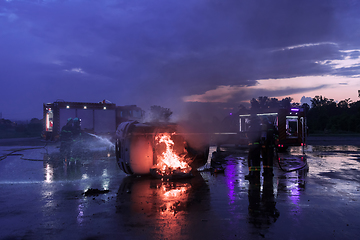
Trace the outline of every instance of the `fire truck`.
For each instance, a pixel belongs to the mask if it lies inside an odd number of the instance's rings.
[[[290,146],[304,146],[307,134],[307,128],[305,110],[301,107],[293,107],[290,109],[279,109],[278,111],[266,112],[258,112],[253,114],[260,118],[265,118],[272,123],[273,123],[276,128],[278,133],[277,146],[280,151],[285,150]],[[247,141],[246,134],[249,128],[251,114],[239,114],[239,130],[240,140],[243,144]]]
[[[109,134],[114,136],[117,127],[122,121],[135,120],[140,121],[144,116],[144,111],[135,105],[119,106],[106,100],[97,103],[83,102],[68,102],[59,100],[52,103],[43,103],[43,135],[44,139],[56,141],[59,138],[61,129],[67,122],[68,118],[79,118],[81,121],[81,127],[83,131],[99,135]]]

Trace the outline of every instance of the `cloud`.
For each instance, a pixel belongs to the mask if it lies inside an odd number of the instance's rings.
[[[64,71],[68,72],[72,72],[84,74],[86,73],[80,68],[73,68],[70,70],[64,70]]]
[[[3,93],[0,97],[1,102],[18,99],[1,110],[4,117],[9,113],[15,114],[16,104],[23,103],[23,95],[31,98],[33,102],[27,102],[25,108],[41,119],[41,103],[54,101],[58,98],[67,100],[96,102],[105,98],[120,105],[137,104],[146,109],[150,105],[164,105],[171,108],[181,108],[182,103],[194,101],[228,104],[248,100],[256,94],[287,95],[321,88],[328,89],[332,85],[315,78],[311,85],[299,86],[292,80],[301,77],[332,76],[350,76],[356,82],[356,76],[360,75],[358,63],[359,35],[360,18],[356,11],[360,5],[350,1],[324,1],[320,0],[304,1],[255,1],[221,0],[207,1],[147,0],[55,1],[13,1],[0,3],[0,61],[4,69],[0,73],[0,80],[10,82],[2,85]],[[265,87],[265,81],[272,83]]]
[[[339,84],[349,89],[359,87],[360,83],[355,82],[350,78],[338,77],[328,75],[330,76],[309,76],[278,79],[270,79],[258,80],[256,85],[250,86],[220,86],[215,89],[204,92],[206,93],[187,96],[182,99],[186,102],[209,102],[226,103],[233,102],[237,103],[261,96],[275,97],[280,99],[287,96],[297,94],[302,94],[317,91],[324,91],[327,89],[338,89]],[[345,95],[348,90],[343,89]]]
[[[216,89],[207,91],[203,94],[201,95],[197,95],[185,96],[182,101],[189,102],[218,102],[222,103],[227,102],[234,97],[232,97],[232,96],[237,93],[244,90],[247,87],[239,86],[218,86]]]
[[[351,49],[349,50],[340,50],[339,53],[341,53],[341,59],[329,59],[321,61],[320,61],[315,62],[321,65],[327,65],[331,66],[334,70],[343,69],[355,68],[360,67],[360,53],[358,49]]]
[[[16,14],[12,13],[3,12],[1,13],[0,11],[0,17],[4,17],[8,19],[9,22],[12,22],[17,20],[18,16]]]
[[[293,46],[291,46],[283,48],[276,50],[273,51],[282,51],[295,49],[300,48],[311,47],[323,45],[330,45],[328,44],[338,46],[338,44],[331,42],[324,42],[320,43],[313,43],[301,44]]]

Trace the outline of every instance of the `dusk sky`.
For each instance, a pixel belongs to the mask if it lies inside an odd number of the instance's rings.
[[[340,101],[347,98],[357,102],[360,88],[360,3],[356,0],[165,0],[0,0],[0,110],[3,118],[16,120],[21,119],[42,118],[42,104],[59,100],[82,102],[98,102],[106,99],[118,105],[136,104],[146,111],[154,104],[173,109],[175,117],[184,116],[186,111],[197,108],[208,111],[227,109],[234,112],[238,106],[254,97],[265,96],[278,98],[293,97],[295,102],[300,102],[302,98],[312,98],[317,94]]]

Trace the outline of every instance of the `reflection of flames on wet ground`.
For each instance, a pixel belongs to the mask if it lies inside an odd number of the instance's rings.
[[[191,167],[188,165],[191,160],[187,155],[186,149],[182,146],[179,147],[175,146],[175,141],[171,138],[176,135],[173,134],[165,133],[159,133],[155,138],[155,146],[156,150],[155,151],[157,160],[157,164],[154,165],[151,169],[151,174],[156,177],[161,178],[180,178],[187,177],[191,176]]]
[[[148,176],[137,177],[131,176],[124,178],[119,188],[117,195],[116,211],[124,222],[127,227],[136,228],[135,235],[131,236],[135,239],[193,239],[183,233],[191,229],[196,228],[198,232],[199,216],[196,214],[210,209],[209,189],[201,175],[194,172],[194,177],[185,179],[164,181]],[[144,232],[144,228],[147,235],[142,235]]]
[[[166,214],[174,215],[183,208],[184,208],[183,204],[187,201],[188,197],[188,194],[191,188],[191,187],[190,183],[181,183],[167,182],[163,182],[163,183],[160,188],[159,196],[164,204],[160,207],[160,211],[161,215],[168,215]]]

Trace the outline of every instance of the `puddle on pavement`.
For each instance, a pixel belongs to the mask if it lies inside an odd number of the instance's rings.
[[[94,178],[109,178],[110,175],[119,173],[117,168],[113,149],[111,148],[100,146],[92,148],[87,147],[80,151],[73,152],[67,156],[60,154],[58,146],[54,145],[39,147],[16,146],[10,147],[0,147],[1,157],[0,165],[1,163],[0,173],[1,177],[0,182],[5,183],[49,183],[65,181],[84,180]]]

